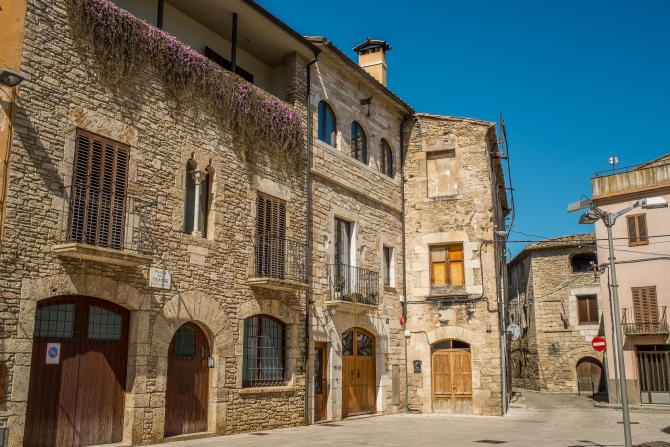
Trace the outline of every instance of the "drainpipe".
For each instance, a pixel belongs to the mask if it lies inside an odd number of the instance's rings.
[[[231,52],[231,72],[235,74],[237,65],[236,64],[237,42],[237,21],[238,23],[237,17],[238,17],[237,13],[233,13],[232,29]]]
[[[421,409],[414,409],[409,406],[409,376],[408,372],[409,368],[407,348],[408,341],[404,334],[407,323],[407,300],[406,271],[406,242],[405,219],[405,184],[404,171],[405,161],[404,140],[404,127],[408,120],[414,118],[414,114],[404,117],[400,127],[400,163],[401,185],[401,231],[402,235],[401,248],[403,256],[403,267],[402,271],[403,283],[403,293],[402,314],[404,322],[403,325],[403,340],[405,356],[405,377],[406,381],[405,392],[405,407],[408,412],[416,412],[421,413]]]
[[[158,4],[157,23],[157,28],[162,30],[163,26],[163,18],[164,4],[164,0],[158,0]]]
[[[310,353],[309,348],[310,336],[310,306],[313,302],[312,297],[311,277],[310,275],[311,267],[312,209],[312,193],[311,176],[310,172],[312,155],[312,124],[311,101],[311,66],[318,61],[318,53],[315,53],[313,60],[308,63],[306,67],[307,73],[307,119],[306,119],[307,131],[306,183],[306,246],[305,261],[306,271],[305,273],[308,286],[306,293],[306,309],[305,338],[306,342],[305,359],[305,392],[304,415],[305,425],[314,424],[308,411],[310,398],[309,391],[310,380],[309,371],[309,361]]]

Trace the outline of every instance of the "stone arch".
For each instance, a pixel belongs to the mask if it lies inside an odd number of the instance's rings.
[[[428,344],[432,346],[434,344],[442,340],[453,339],[459,340],[475,346],[484,344],[484,340],[482,336],[475,333],[475,332],[463,327],[455,326],[443,326],[427,332],[426,335],[428,340]]]
[[[569,351],[563,355],[554,363],[546,376],[549,379],[544,386],[549,389],[554,386],[556,377],[559,372],[564,369],[572,371],[574,377],[576,382],[576,368],[577,364],[582,358],[589,357],[596,359],[603,365],[603,355],[594,351],[591,347],[583,346],[585,347],[576,348]]]

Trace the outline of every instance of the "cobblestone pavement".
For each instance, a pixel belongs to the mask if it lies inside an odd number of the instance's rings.
[[[485,440],[506,441],[505,446],[609,447],[623,446],[623,431],[621,410],[594,408],[591,398],[566,395],[543,394],[523,391],[521,398],[512,403],[509,413],[504,417],[433,415],[409,415],[385,416],[351,419],[335,423],[268,431],[257,433],[175,442],[172,446],[192,446],[215,447],[268,445],[291,446],[484,446],[493,444],[475,442]],[[631,411],[633,441],[635,445],[655,441],[670,442],[670,411]]]

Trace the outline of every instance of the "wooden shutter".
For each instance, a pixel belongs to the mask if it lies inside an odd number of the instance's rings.
[[[443,247],[431,247],[430,251],[431,259],[431,285],[444,286],[447,284],[447,275],[446,252],[446,247],[442,246]]]
[[[599,322],[598,308],[597,303],[597,296],[589,296],[585,301],[589,302],[588,303],[589,313],[589,318],[588,322],[595,323]]]
[[[627,216],[628,231],[629,245],[644,245],[648,244],[648,238],[646,220],[646,214],[638,214],[638,215]]]
[[[452,245],[448,246],[448,256],[449,268],[448,272],[449,276],[449,284],[453,287],[464,287],[464,276],[463,253],[463,247],[460,243],[459,245]]]
[[[272,277],[283,278],[285,269],[284,262],[286,250],[286,205],[284,201],[274,197],[260,193],[258,193],[257,200],[257,257],[256,261],[257,271],[262,276],[268,276]]]
[[[578,310],[579,322],[581,323],[585,323],[589,321],[588,302],[588,301],[586,297],[578,297]]]
[[[77,129],[76,150],[73,174],[70,216],[69,239],[78,242],[83,242],[118,249],[123,249],[126,195],[129,154],[129,147],[125,145],[85,131]]]
[[[632,288],[633,305],[636,325],[644,325],[658,322],[658,305],[655,285],[650,287]]]

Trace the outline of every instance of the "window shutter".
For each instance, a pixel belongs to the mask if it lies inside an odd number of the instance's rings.
[[[578,297],[578,307],[579,321],[580,323],[584,323],[589,321],[588,305],[588,301],[586,298]]]
[[[589,313],[589,322],[593,322],[595,323],[599,322],[598,308],[597,303],[597,297],[595,296],[590,296],[586,301],[588,301]]]
[[[448,247],[449,273],[449,284],[454,287],[464,287],[463,250],[462,245],[452,245]]]
[[[83,242],[118,249],[123,249],[129,147],[88,132],[78,129],[77,136],[70,213],[70,239],[79,242]]]
[[[629,244],[633,244],[637,243],[637,234],[635,220],[635,216],[628,216],[627,219],[629,238]]]
[[[257,245],[258,245],[256,258],[257,272],[263,276],[267,276],[283,278],[285,269],[284,262],[286,250],[286,205],[284,201],[264,194],[259,193],[257,199]]]
[[[659,323],[658,306],[656,291],[656,288],[657,287],[653,286],[648,288],[649,313],[649,317],[652,323]]]
[[[646,214],[641,214],[637,216],[636,215],[637,219],[638,243],[643,243],[647,242]]]
[[[434,285],[443,286],[447,284],[446,255],[446,247],[431,247],[431,283]]]

